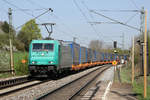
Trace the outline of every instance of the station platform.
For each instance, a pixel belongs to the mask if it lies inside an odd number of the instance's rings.
[[[114,72],[114,68],[112,68],[114,67],[110,68],[103,73],[98,79],[93,87],[90,88],[86,94],[82,96],[81,100],[138,100],[135,97],[134,93],[132,91],[132,86],[130,84],[120,83],[114,83],[113,80]]]

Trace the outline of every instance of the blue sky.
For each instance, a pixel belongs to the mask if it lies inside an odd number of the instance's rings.
[[[133,16],[135,16],[133,18],[128,24],[138,28],[140,27],[140,16],[139,12],[138,14],[134,12],[102,12],[99,10],[139,10],[143,7],[148,10],[148,23],[150,23],[150,19],[149,15],[150,9],[150,5],[149,7],[150,1],[148,0],[0,0],[0,20],[2,21],[7,20],[8,22],[8,17],[7,12],[9,7],[13,9],[13,24],[15,28],[23,24],[27,21],[33,18],[33,16],[37,16],[45,11],[43,8],[51,8],[55,11],[52,13],[48,13],[42,16],[38,19],[36,21],[38,23],[53,22],[57,24],[54,27],[54,32],[51,36],[56,39],[67,40],[71,40],[74,38],[72,37],[77,37],[77,43],[79,43],[84,46],[87,46],[91,40],[97,40],[97,39],[105,42],[105,45],[112,45],[112,41],[117,40],[120,45],[122,43],[122,39],[121,37],[124,32],[125,38],[125,48],[129,48],[131,45],[131,38],[134,36],[139,34],[139,32],[133,29],[117,24],[95,24],[91,26],[88,22],[94,22],[98,21],[105,22],[109,22],[111,21],[107,19],[95,14],[91,12],[88,11],[90,10],[94,10],[97,12],[118,20],[122,22],[125,22]],[[40,26],[41,32],[44,37],[48,35],[45,28]],[[24,9],[30,9],[30,11],[25,11],[23,12],[19,10],[19,8]],[[10,3],[16,5],[14,6],[10,5],[3,1],[7,1]],[[42,9],[44,10],[34,10],[36,9]],[[117,46],[121,47],[121,45]],[[30,13],[28,14],[25,13]]]

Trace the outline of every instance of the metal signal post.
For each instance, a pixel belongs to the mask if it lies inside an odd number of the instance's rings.
[[[14,65],[13,52],[12,38],[13,37],[12,32],[12,9],[10,7],[8,12],[9,22],[9,36],[10,50],[10,67],[12,75],[15,75],[14,69]]]

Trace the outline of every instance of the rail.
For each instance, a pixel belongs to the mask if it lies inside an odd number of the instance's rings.
[[[28,78],[28,76],[23,76],[25,77],[20,77],[11,79],[5,80],[0,81],[0,89],[6,88],[12,86],[24,83],[30,81]]]
[[[66,87],[71,84],[76,82],[76,81],[80,80],[85,77],[94,72],[100,69],[101,68],[103,67],[101,67],[99,68],[94,70],[76,79],[63,85],[63,86],[58,87],[60,88],[54,89],[55,90],[48,92],[50,93],[47,93],[36,99],[36,100],[40,100],[44,99],[45,100],[45,98],[46,98],[50,95],[54,94],[60,90]],[[93,78],[83,86],[76,92],[68,98],[66,99],[70,100],[76,96],[78,94],[88,85],[94,80],[95,80],[96,76],[97,77],[103,72],[107,69],[111,67],[108,67],[106,68],[101,71],[95,76],[93,77],[95,78]],[[106,67],[106,66],[105,65],[105,67]]]

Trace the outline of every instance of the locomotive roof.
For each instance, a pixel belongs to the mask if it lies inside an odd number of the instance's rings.
[[[32,43],[55,43],[59,41],[55,40],[32,40],[31,44]]]

